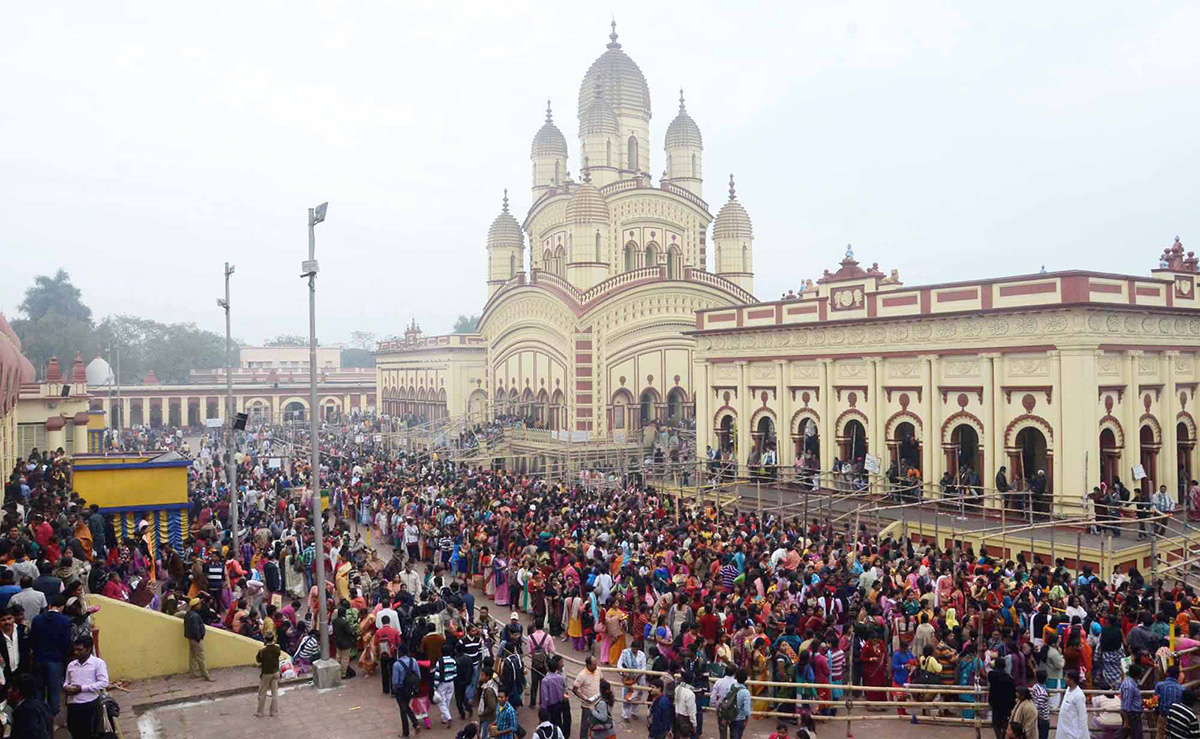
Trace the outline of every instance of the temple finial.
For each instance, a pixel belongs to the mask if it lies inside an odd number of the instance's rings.
[[[729,195],[731,201],[736,200],[736,192],[734,178],[734,176],[731,172],[729,182]]]
[[[553,123],[552,116],[551,103],[550,99],[547,100],[546,117],[546,123]]]
[[[583,163],[583,177],[585,183],[591,183],[591,175],[590,171],[589,158],[585,155]]]
[[[680,91],[679,104],[680,102],[679,112],[682,113],[686,112],[685,109],[684,91],[681,86]]]
[[[852,245],[848,243],[846,249],[845,258],[853,261],[854,257]]]
[[[507,188],[504,189],[503,201],[502,212],[506,214],[509,213],[509,203],[507,191]]]
[[[615,29],[616,29],[615,16],[611,22],[611,32],[609,36],[610,40],[610,44],[608,44],[608,48],[620,48],[620,45],[617,41],[618,35]]]

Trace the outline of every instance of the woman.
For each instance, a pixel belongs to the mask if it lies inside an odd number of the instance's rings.
[[[880,628],[871,629],[870,636],[863,646],[859,655],[862,665],[864,686],[884,688],[888,683],[888,658],[887,651]],[[865,698],[870,701],[886,701],[887,697],[885,691],[868,691]]]
[[[376,620],[365,608],[359,611],[360,620],[359,624],[358,647],[359,655],[358,664],[363,673],[368,676],[373,675],[378,663],[378,656],[375,642]]]
[[[564,610],[568,617],[567,635],[571,638],[572,647],[577,651],[583,651],[586,647],[582,623],[582,615],[584,607],[583,599],[577,595],[567,599],[567,606]]]
[[[600,698],[591,711],[590,739],[615,739],[616,734],[613,719],[612,709],[615,699],[611,685],[606,679],[600,679]]]
[[[1046,687],[1050,694],[1050,708],[1051,712],[1057,712],[1061,699],[1061,693],[1056,692],[1063,687],[1064,680],[1063,676],[1065,665],[1064,655],[1058,650],[1058,634],[1052,632],[1047,634],[1038,657],[1038,662],[1043,666],[1047,673]]]
[[[770,680],[770,661],[767,649],[767,640],[762,637],[755,639],[750,664],[750,676],[752,680],[765,682]],[[770,703],[768,699],[770,693],[765,685],[757,685],[752,687],[751,691],[753,698],[753,711],[757,714],[762,714],[770,710]]]
[[[508,563],[506,559],[499,555],[494,558],[492,565],[493,581],[493,595],[496,605],[501,606],[507,606],[510,602],[510,591],[509,586]]]
[[[1030,690],[1026,687],[1019,687],[1016,692],[1017,696],[1017,702],[1010,717],[1006,739],[1036,739],[1038,735],[1038,711],[1031,697]]]

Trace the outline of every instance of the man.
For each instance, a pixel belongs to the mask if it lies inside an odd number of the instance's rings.
[[[100,693],[110,685],[106,663],[92,653],[93,641],[90,636],[83,636],[75,641],[75,660],[67,665],[63,690],[67,695],[68,706],[67,725],[72,739],[92,739],[96,709],[100,706]]]
[[[579,672],[572,685],[572,691],[580,701],[580,718],[579,739],[589,739],[591,712],[600,696],[600,677],[595,658],[589,654],[585,661],[585,669]]]
[[[400,634],[393,624],[393,617],[380,612],[379,625],[375,633],[375,645],[379,660],[382,682],[382,693],[387,694],[392,694],[391,676],[400,639]]]
[[[548,660],[548,674],[541,680],[538,692],[541,706],[544,710],[548,710],[551,719],[562,732],[565,738],[570,735],[571,719],[569,702],[566,696],[566,685],[565,678],[562,672],[563,660],[561,656],[555,655]]]
[[[409,563],[406,570],[411,572],[411,561],[416,560],[419,555],[419,529],[411,517],[406,520],[403,532],[403,542],[407,552]]]
[[[210,682],[214,681],[208,671],[206,661],[203,641],[205,637],[206,628],[201,612],[201,599],[197,597],[189,600],[189,609],[184,618],[184,634],[189,646],[189,675],[194,678],[200,678]]]
[[[735,678],[733,674],[729,673],[718,679],[713,685],[711,691],[711,699],[712,705],[719,707],[735,683]],[[729,724],[721,719],[718,712],[718,729],[719,739],[727,739],[728,736]]]
[[[1121,682],[1119,690],[1121,702],[1122,730],[1120,735],[1121,739],[1143,739],[1143,704],[1138,683],[1143,675],[1143,670],[1140,664],[1135,662],[1130,665],[1128,673]]]
[[[342,679],[350,679],[356,676],[356,673],[350,665],[350,655],[356,641],[350,622],[348,614],[348,606],[344,602],[339,607],[337,616],[333,619],[333,639],[336,650],[336,658],[342,673]]]
[[[639,672],[626,672],[621,675],[625,687],[622,693],[622,719],[627,722],[632,715],[636,717],[638,708],[642,700],[642,692],[633,688],[645,685],[645,676]],[[625,670],[646,670],[646,656],[642,648],[642,640],[635,637],[632,643],[621,652],[617,664],[618,669]]]
[[[479,690],[480,700],[479,707],[480,739],[488,739],[490,729],[496,718],[499,704],[499,687],[490,668],[485,666],[480,675],[481,685]]]
[[[522,705],[522,695],[525,685],[525,668],[519,652],[513,644],[505,644],[502,648],[502,660],[500,670],[500,681],[501,689],[508,695],[508,699],[514,710]]]
[[[14,574],[12,570],[5,568],[0,571],[0,612],[6,611],[11,597],[21,590],[20,586],[16,584]]]
[[[663,693],[661,685],[657,681],[650,685],[651,703],[648,734],[650,739],[665,739],[672,729],[672,724],[674,712],[670,699]]]
[[[509,696],[502,687],[497,693],[497,710],[495,719],[488,736],[492,739],[516,739],[517,722],[515,710],[509,702]]]
[[[443,643],[441,656],[433,668],[433,687],[440,699],[437,705],[440,710],[443,726],[448,729],[451,724],[451,701],[454,695],[454,688],[457,675],[457,663],[453,655],[453,648],[451,644]]]
[[[1173,704],[1172,708],[1167,717],[1167,734],[1170,739],[1200,739],[1200,723],[1192,707],[1195,702],[1195,694],[1189,690],[1184,691],[1179,701]]]
[[[27,575],[20,578],[21,591],[11,597],[9,601],[10,605],[20,605],[27,617],[31,619],[46,609],[48,604],[44,594],[33,588],[33,578]]]
[[[539,710],[538,715],[540,723],[535,730],[535,735],[534,739],[565,739],[564,734],[560,728],[550,720],[550,716],[549,712],[544,705]]]
[[[1175,508],[1175,500],[1168,494],[1166,485],[1160,485],[1158,489],[1152,497],[1152,504],[1155,514],[1163,517],[1154,521],[1153,526],[1153,531],[1155,536],[1161,536],[1165,533],[1167,525],[1167,520],[1164,516],[1170,516],[1173,512]]]
[[[43,699],[52,716],[58,716],[61,700],[61,688],[65,674],[65,668],[72,648],[71,637],[71,619],[62,613],[64,602],[62,595],[56,595],[48,611],[35,617],[29,629],[29,637],[32,659],[40,685],[45,692],[37,696]]]
[[[14,706],[12,716],[12,739],[52,739],[53,731],[53,717],[43,701],[36,696],[35,681],[31,675],[21,674],[9,685],[8,700]]]
[[[746,685],[748,674],[745,669],[738,669],[735,675],[735,683],[730,689],[736,693],[737,716],[730,724],[730,739],[742,739],[746,724],[751,714],[751,707],[750,692]]]
[[[1003,659],[996,659],[991,670],[987,676],[989,689],[988,694],[988,702],[991,709],[992,728],[996,739],[1005,739],[1009,721],[1012,711],[1016,704],[1014,679],[1006,672]],[[1033,739],[1031,736],[1025,739]]]
[[[256,661],[260,666],[260,683],[258,693],[258,704],[255,716],[259,718],[263,717],[263,710],[268,692],[270,693],[270,717],[276,717],[278,710],[277,705],[278,699],[280,672],[280,647],[276,644],[274,634],[266,634],[264,638],[264,646],[257,652]]]
[[[27,630],[24,625],[17,624],[16,611],[20,608],[16,606],[11,606],[0,614],[0,659],[6,684],[11,682],[14,676],[20,672],[31,672],[31,648],[29,643]]]
[[[1166,677],[1155,685],[1154,691],[1158,699],[1157,711],[1159,716],[1156,733],[1157,739],[1165,739],[1169,713],[1172,706],[1182,698],[1183,689],[1178,680],[1180,670],[1178,665],[1173,665],[1168,668]]]
[[[1056,736],[1060,739],[1089,739],[1089,733],[1087,711],[1087,700],[1079,684],[1079,673],[1075,670],[1070,670],[1065,673],[1066,684],[1067,688],[1059,710]]]
[[[54,575],[52,566],[48,560],[43,559],[38,562],[39,576],[33,581],[33,588],[42,593],[48,603],[53,601],[55,597],[63,592],[64,588],[62,579]],[[69,558],[62,558],[65,563],[70,564]]]
[[[540,684],[549,671],[548,667],[550,658],[555,652],[554,639],[539,625],[535,625],[535,628],[526,639],[528,652],[531,660],[530,681],[530,707],[537,707],[538,701]]]
[[[409,721],[419,737],[421,729],[411,705],[415,689],[419,685],[421,673],[416,660],[409,656],[407,646],[401,642],[397,650],[397,657],[393,666],[392,681],[392,691],[398,705],[402,723],[402,737],[409,737]]]
[[[675,679],[676,683],[673,700],[676,737],[680,739],[698,739],[698,733],[696,729],[697,721],[697,710],[695,693],[691,686],[677,675]]]

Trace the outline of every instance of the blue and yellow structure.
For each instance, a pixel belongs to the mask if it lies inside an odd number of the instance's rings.
[[[74,488],[88,505],[97,504],[102,513],[112,514],[118,537],[135,539],[138,523],[144,520],[149,523],[152,542],[160,547],[168,543],[178,550],[189,532],[191,507],[188,496],[188,469],[193,462],[173,452],[151,452],[145,453],[87,454],[76,455],[73,459]]]

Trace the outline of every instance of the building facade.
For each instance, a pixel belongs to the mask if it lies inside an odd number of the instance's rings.
[[[926,483],[970,465],[990,488],[1001,465],[1016,485],[1043,470],[1057,506],[1076,507],[1094,486],[1119,479],[1130,487],[1166,485],[1173,494],[1198,473],[1196,392],[1200,383],[1200,284],[1196,257],[1177,240],[1148,277],[1072,271],[913,287],[902,286],[896,274],[860,266],[849,250],[839,267],[795,296],[779,301],[700,311],[695,318],[697,397],[698,445],[730,450],[742,465],[767,445],[777,445],[780,465],[791,466],[805,448],[819,447],[820,469],[829,470],[835,461],[875,455],[885,470],[906,448]],[[1145,472],[1145,481],[1134,483],[1135,465]]]
[[[578,181],[569,174],[569,148],[549,109],[531,144],[531,205],[520,223],[510,211],[508,195],[487,234],[487,295],[477,335],[425,338],[380,344],[376,362],[384,410],[415,407],[441,416],[519,414],[546,428],[594,434],[627,433],[654,421],[688,424],[695,408],[694,340],[683,332],[693,328],[696,310],[753,302],[753,233],[749,216],[737,197],[731,175],[728,199],[714,218],[703,196],[702,136],[680,93],[679,108],[663,140],[665,168],[656,186],[651,176],[650,95],[644,74],[618,43],[615,24],[606,49],[585,74],[578,94]]]

